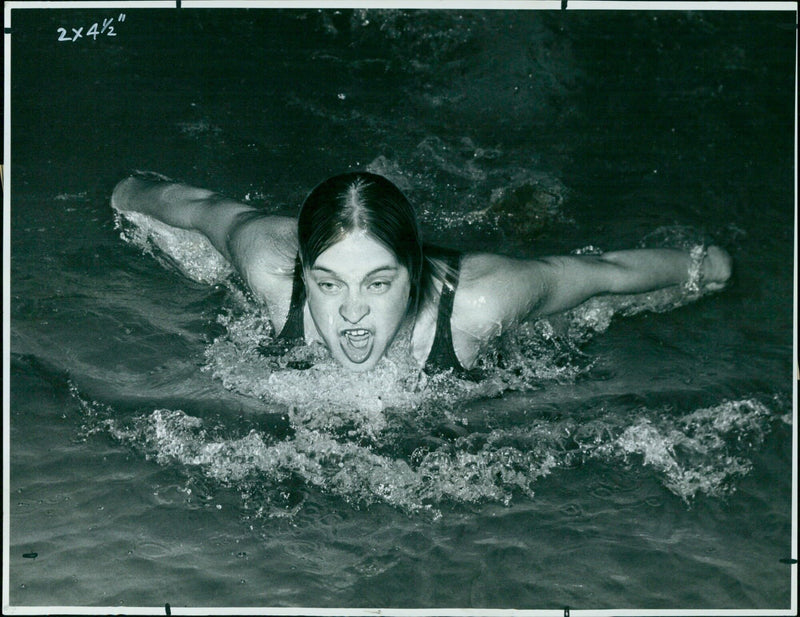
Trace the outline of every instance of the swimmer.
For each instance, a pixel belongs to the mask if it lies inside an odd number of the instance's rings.
[[[413,208],[401,191],[384,177],[363,171],[334,176],[314,188],[305,200],[297,219],[272,215],[204,189],[172,181],[155,174],[135,174],[121,181],[112,192],[111,206],[120,211],[136,211],[155,218],[168,225],[202,233],[233,266],[257,300],[264,304],[278,340],[324,344],[338,363],[355,372],[372,370],[404,331],[410,339],[410,352],[417,364],[428,372],[452,369],[459,375],[472,368],[482,351],[502,333],[525,321],[563,312],[601,294],[636,294],[677,285],[720,290],[731,276],[731,258],[725,250],[715,246],[690,252],[667,248],[614,251],[599,255],[552,256],[535,259],[518,259],[497,254],[450,251],[424,244]]]

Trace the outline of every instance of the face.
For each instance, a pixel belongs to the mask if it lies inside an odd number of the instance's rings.
[[[409,274],[391,251],[364,232],[353,232],[323,252],[311,267],[304,270],[308,304],[315,326],[336,360],[351,370],[364,371],[372,369],[390,346],[406,315],[410,292]]]

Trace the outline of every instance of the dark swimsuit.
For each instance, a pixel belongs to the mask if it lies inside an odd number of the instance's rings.
[[[447,252],[444,257],[447,267],[445,279],[440,296],[434,340],[424,366],[424,371],[429,374],[453,369],[454,374],[461,377],[466,376],[467,372],[460,363],[454,351],[452,336],[451,321],[455,293],[458,283],[462,254],[454,252]]]
[[[434,340],[423,370],[429,374],[440,372],[452,369],[455,375],[464,378],[474,379],[473,372],[462,367],[454,351],[450,321],[452,314],[455,291],[458,284],[461,257],[461,253],[449,252],[443,256],[448,267],[440,298]],[[276,339],[276,343],[295,343],[304,340],[304,306],[306,297],[299,255],[295,261],[292,292],[290,307],[285,325]]]

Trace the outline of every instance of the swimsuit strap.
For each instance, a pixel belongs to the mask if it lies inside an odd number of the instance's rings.
[[[440,295],[436,327],[433,344],[426,360],[424,369],[426,373],[441,372],[451,368],[458,377],[466,376],[469,372],[462,367],[455,353],[453,345],[451,323],[455,292],[458,285],[461,257],[461,253],[449,253],[444,258],[447,267],[447,271]]]
[[[302,266],[299,255],[296,256],[293,278],[292,292],[290,306],[286,321],[280,333],[275,340],[290,341],[304,338],[304,308],[306,296],[304,283],[302,275]]]

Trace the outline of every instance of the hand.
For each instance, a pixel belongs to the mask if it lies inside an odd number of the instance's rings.
[[[708,247],[702,268],[702,272],[703,288],[710,291],[718,290],[723,288],[730,277],[732,272],[732,259],[725,249],[713,245]]]

